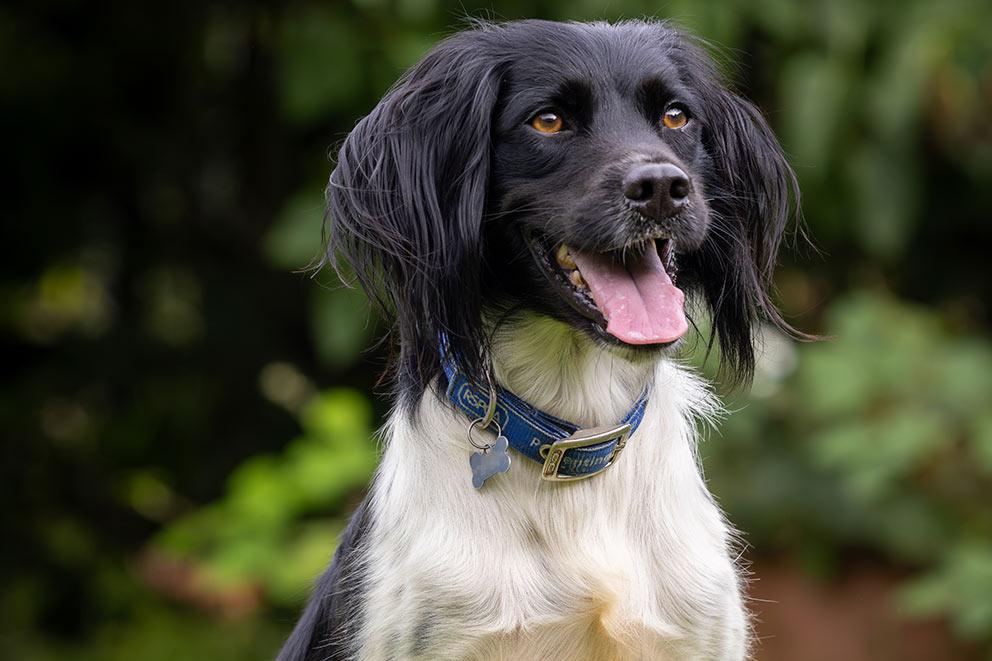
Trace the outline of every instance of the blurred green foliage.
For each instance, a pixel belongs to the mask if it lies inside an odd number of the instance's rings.
[[[279,456],[254,456],[240,465],[229,477],[227,493],[221,500],[175,520],[162,532],[157,544],[180,557],[195,558],[216,590],[246,582],[256,583],[274,603],[297,606],[306,587],[327,564],[344,524],[340,517],[327,518],[327,511],[341,512],[348,496],[357,493],[369,480],[378,458],[369,442],[372,434],[371,408],[363,395],[350,391],[333,390],[312,396],[299,415],[304,435],[288,444]]]
[[[992,510],[986,497],[992,487],[988,402],[992,402],[992,343],[949,333],[939,317],[925,307],[907,305],[884,295],[863,292],[840,298],[830,308],[824,329],[836,339],[795,350],[782,336],[767,335],[763,359],[766,374],[760,397],[743,402],[704,447],[709,479],[750,543],[765,552],[778,548],[798,555],[820,576],[837,573],[851,549],[868,551],[920,572],[908,582],[898,606],[905,613],[946,615],[963,636],[988,639],[992,631],[987,595],[992,594]],[[784,378],[774,367],[794,361],[794,371]]]
[[[823,256],[801,249],[785,255],[778,281],[782,308],[799,327],[833,337],[818,344],[796,345],[768,330],[752,394],[727,394],[732,414],[702,447],[709,482],[755,554],[795,559],[813,575],[830,579],[865,557],[906,575],[895,609],[907,617],[946,617],[957,635],[987,645],[992,641],[992,412],[992,283],[985,254],[992,238],[992,5],[975,0],[789,1],[506,0],[493,7],[446,0],[381,0],[141,4],[68,2],[7,3],[0,11],[0,113],[6,147],[0,317],[5,369],[0,386],[4,495],[0,573],[0,657],[14,659],[269,658],[292,623],[310,581],[331,557],[334,541],[376,462],[372,431],[389,408],[376,389],[386,349],[367,350],[382,328],[357,294],[325,271],[315,278],[299,273],[319,253],[323,187],[335,145],[404,70],[467,15],[495,18],[614,19],[647,15],[670,18],[705,39],[736,85],[768,114],[802,180],[804,215]]]

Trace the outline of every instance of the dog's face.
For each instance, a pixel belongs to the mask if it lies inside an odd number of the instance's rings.
[[[498,275],[516,299],[584,330],[610,345],[659,349],[675,343],[688,330],[682,291],[675,286],[677,253],[699,250],[707,235],[711,217],[706,197],[713,164],[702,141],[706,102],[687,80],[683,65],[669,53],[671,44],[655,30],[605,30],[600,26],[539,26],[518,36],[518,57],[505,67],[493,128],[493,153],[487,227],[488,244],[505,248],[497,261],[507,263],[515,253],[527,256],[523,263]]]
[[[677,342],[688,328],[683,289],[708,304],[727,366],[745,379],[752,366],[751,325],[761,314],[784,326],[766,294],[796,181],[769,129],[755,108],[727,90],[704,53],[679,33],[660,23],[570,24],[528,21],[465,31],[443,42],[396,85],[345,141],[328,191],[333,227],[330,250],[343,253],[368,291],[396,315],[401,338],[401,389],[418,394],[438,370],[437,336],[444,332],[469,375],[486,362],[485,312],[529,309],[558,318],[612,348],[658,352]]]

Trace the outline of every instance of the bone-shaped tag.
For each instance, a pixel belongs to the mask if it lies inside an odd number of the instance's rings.
[[[470,465],[472,472],[472,485],[477,489],[481,488],[485,481],[495,474],[508,471],[510,466],[510,457],[508,453],[508,439],[500,434],[492,447],[481,452],[473,453],[470,458]]]

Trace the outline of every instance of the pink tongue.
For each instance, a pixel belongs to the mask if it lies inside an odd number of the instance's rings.
[[[674,342],[685,333],[688,326],[684,311],[684,293],[673,285],[661,262],[653,243],[641,255],[622,264],[603,254],[578,252],[572,248],[571,254],[583,278],[589,286],[594,300],[608,323],[606,331],[628,344],[656,344]]]

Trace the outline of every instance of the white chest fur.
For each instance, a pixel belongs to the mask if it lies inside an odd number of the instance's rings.
[[[359,647],[362,659],[740,659],[746,655],[746,617],[740,594],[738,576],[728,548],[729,530],[703,483],[695,454],[697,417],[714,415],[714,402],[698,379],[669,361],[636,364],[612,356],[557,323],[533,318],[497,339],[495,358],[500,381],[537,407],[587,426],[618,421],[648,380],[652,393],[642,424],[615,465],[592,479],[567,484],[542,482],[537,464],[516,454],[509,473],[494,476],[479,491],[472,488],[468,463],[472,450],[465,437],[466,420],[430,391],[424,396],[416,421],[395,417],[387,426],[385,455],[373,488],[372,522],[366,549],[366,602]]]

